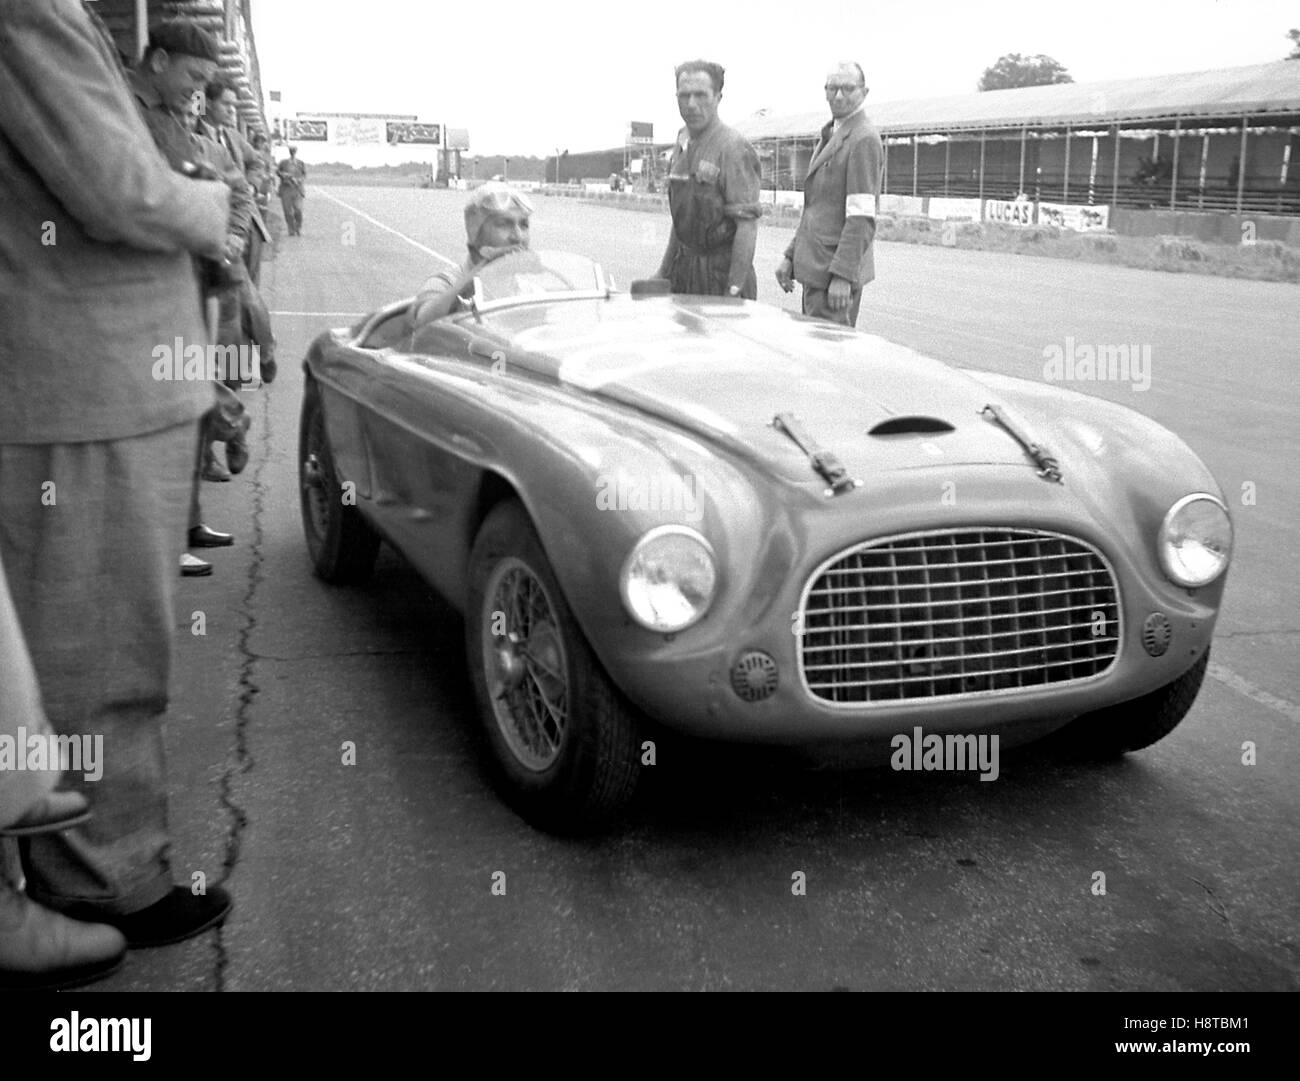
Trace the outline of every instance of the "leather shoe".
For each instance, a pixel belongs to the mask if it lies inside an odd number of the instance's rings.
[[[187,887],[175,886],[169,894],[155,904],[135,913],[119,914],[105,912],[90,905],[81,904],[68,909],[67,914],[76,918],[93,919],[107,923],[119,930],[125,937],[127,946],[132,949],[159,947],[185,941],[222,923],[233,907],[233,901],[227,891],[220,887],[211,887],[204,895],[193,895]]]
[[[180,572],[182,577],[195,577],[212,575],[212,564],[193,556],[188,553],[180,555]]]
[[[232,546],[234,538],[232,534],[216,531],[203,524],[188,529],[188,547],[195,548],[210,548]]]
[[[213,482],[227,482],[231,480],[231,475],[216,457],[211,445],[209,445],[204,455],[201,473],[202,479]]]
[[[121,964],[127,945],[124,935],[114,927],[101,923],[80,922],[39,905],[4,881],[0,879],[0,990],[55,990],[82,985],[106,976]]]
[[[230,473],[236,475],[242,472],[246,466],[249,458],[249,450],[245,440],[242,436],[236,439],[226,441],[226,463]]]
[[[0,836],[20,837],[63,830],[87,821],[90,817],[88,800],[78,791],[52,791],[36,802],[21,818],[0,830]]]

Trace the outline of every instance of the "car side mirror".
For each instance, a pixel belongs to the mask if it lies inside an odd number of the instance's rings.
[[[639,279],[632,282],[630,288],[630,294],[633,299],[647,297],[671,295],[671,282],[664,278],[652,278],[650,279]]]

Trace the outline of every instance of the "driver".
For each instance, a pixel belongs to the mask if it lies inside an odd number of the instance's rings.
[[[459,268],[442,271],[429,278],[422,286],[411,309],[413,323],[417,326],[452,312],[459,298],[472,296],[474,277],[484,264],[502,255],[529,247],[529,223],[534,207],[527,197],[502,182],[488,181],[475,190],[464,208],[468,258]]]

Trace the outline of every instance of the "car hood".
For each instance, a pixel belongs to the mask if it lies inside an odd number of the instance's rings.
[[[490,314],[487,326],[514,345],[520,363],[580,392],[616,402],[734,450],[793,480],[810,480],[809,456],[772,423],[778,414],[792,414],[808,437],[838,458],[852,476],[953,464],[1030,464],[1022,447],[1006,430],[980,415],[991,402],[1014,415],[1001,397],[974,377],[886,340],[743,301],[657,298],[528,306]]]

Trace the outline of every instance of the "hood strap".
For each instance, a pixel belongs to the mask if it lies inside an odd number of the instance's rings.
[[[771,425],[790,438],[808,457],[813,468],[830,486],[826,495],[836,495],[852,490],[860,483],[849,477],[845,468],[833,453],[820,447],[808,433],[794,413],[785,412],[776,414]]]

